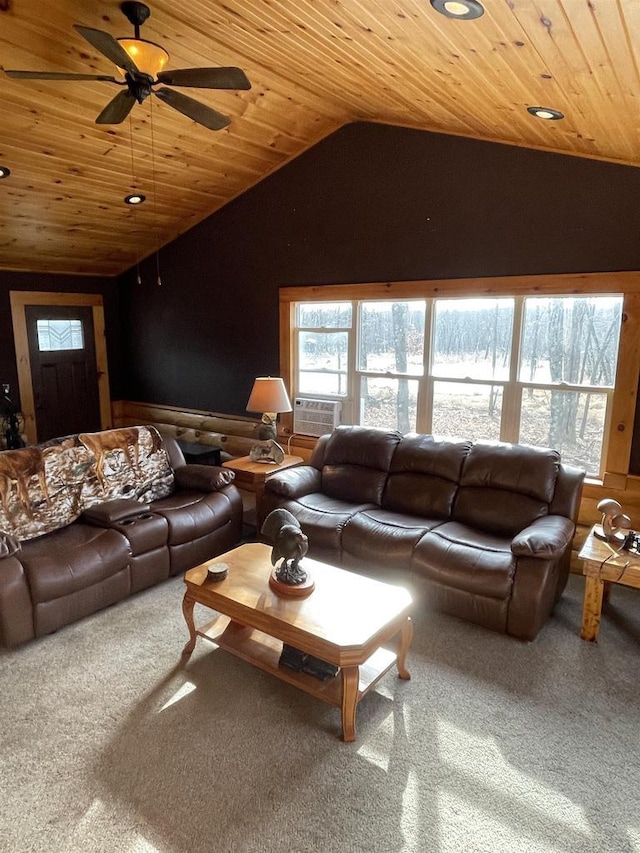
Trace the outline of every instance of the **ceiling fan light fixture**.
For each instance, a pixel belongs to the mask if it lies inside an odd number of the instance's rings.
[[[545,107],[533,106],[526,109],[532,115],[543,120],[559,120],[564,118],[564,114],[560,111]]]
[[[0,179],[8,178],[11,173],[10,169],[8,167],[2,166],[0,164]]]
[[[434,9],[447,17],[460,20],[470,20],[480,18],[484,13],[484,8],[478,0],[430,0],[431,4]]]
[[[142,194],[138,193],[127,195],[124,199],[124,204],[135,206],[144,203],[146,200],[146,196]]]
[[[117,42],[123,48],[140,72],[146,74],[155,79],[164,68],[169,60],[169,54],[164,48],[153,42],[142,39],[134,38],[118,38]]]

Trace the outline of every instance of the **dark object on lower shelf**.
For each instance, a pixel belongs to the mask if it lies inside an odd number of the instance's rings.
[[[279,666],[284,666],[294,671],[299,672],[303,671],[321,680],[325,680],[336,676],[339,671],[339,667],[304,652],[284,643],[279,662]]]

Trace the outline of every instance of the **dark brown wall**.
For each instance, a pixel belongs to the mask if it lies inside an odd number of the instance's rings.
[[[143,263],[141,286],[129,274],[120,280],[127,360],[120,382],[126,399],[243,414],[254,376],[278,373],[278,286],[374,281],[640,269],[640,245],[636,233],[640,210],[640,169],[388,126],[359,123],[344,127],[164,249],[160,255],[162,287],[155,285],[155,262]]]
[[[117,378],[122,374],[120,355],[118,293],[116,280],[99,277],[0,271],[0,383],[8,383],[11,387],[11,396],[15,403],[19,405],[18,381],[10,302],[10,291],[55,291],[81,293],[102,293],[104,303],[109,365],[112,384],[112,396],[121,396]]]

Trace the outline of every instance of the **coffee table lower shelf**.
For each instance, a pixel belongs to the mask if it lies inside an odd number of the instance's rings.
[[[222,614],[201,628],[196,630],[194,634],[210,641],[226,651],[286,682],[312,695],[318,699],[343,710],[343,741],[355,741],[355,708],[361,700],[396,663],[398,658],[396,653],[383,647],[378,648],[361,666],[342,668],[335,677],[322,680],[303,672],[297,672],[278,665],[283,645],[281,641],[254,628],[243,625]],[[345,690],[345,679],[355,668],[357,672],[357,692],[353,708],[344,706],[353,704],[348,696],[350,689]],[[409,677],[402,667],[401,677]]]

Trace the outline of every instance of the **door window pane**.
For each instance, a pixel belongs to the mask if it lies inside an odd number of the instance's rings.
[[[359,369],[368,372],[394,373],[419,375],[423,374],[423,351],[425,301],[389,302],[367,302],[361,305],[359,332]]]
[[[68,319],[60,320],[47,320],[37,319],[38,347],[40,351],[84,350],[83,328],[81,320]]]
[[[418,381],[399,378],[381,378],[363,377],[361,381],[361,424],[370,427],[378,427],[386,429],[395,429],[403,433],[416,431],[416,422]]]
[[[346,395],[347,389],[348,332],[314,332],[300,331],[299,336],[299,357],[298,388],[301,393]]]
[[[525,298],[524,330],[519,373],[521,381],[549,384],[564,382],[575,385],[614,387],[623,299],[619,296],[601,297]]]
[[[552,448],[560,452],[562,461],[586,469],[589,476],[599,476],[607,401],[607,394],[600,393],[524,388],[522,396],[519,442]]]
[[[460,299],[436,300],[434,307],[434,347],[432,363],[432,373],[437,376],[451,378],[487,379],[507,380],[509,376],[514,306],[514,300],[510,298],[494,299]]]
[[[432,430],[434,434],[446,436],[457,436],[474,440],[499,440],[503,397],[502,386],[495,386],[460,383],[434,382]]]

